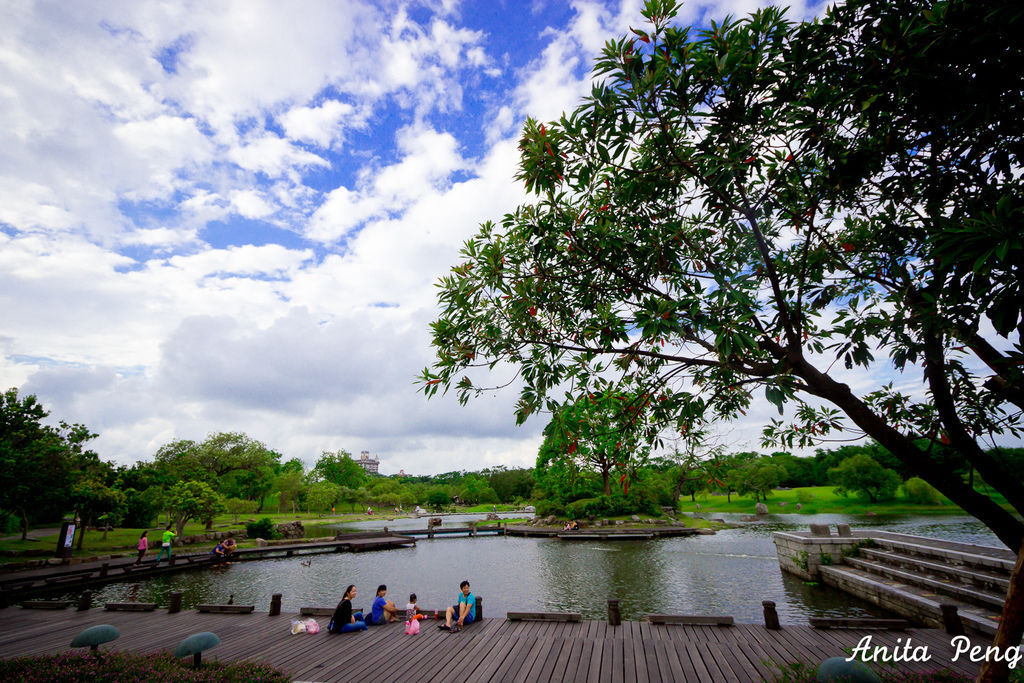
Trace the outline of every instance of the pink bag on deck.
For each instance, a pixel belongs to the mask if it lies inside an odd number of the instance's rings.
[[[419,619],[415,619],[406,622],[405,634],[411,635],[415,635],[420,632]]]

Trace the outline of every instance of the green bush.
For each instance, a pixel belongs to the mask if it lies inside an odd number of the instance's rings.
[[[600,504],[601,498],[585,498],[573,502],[565,506],[565,516],[576,519],[589,517],[590,515],[599,516],[606,514]]]
[[[91,681],[95,682],[118,681],[210,681],[222,683],[240,683],[252,681],[281,682],[289,681],[290,677],[269,665],[249,662],[227,663],[204,661],[202,669],[191,669],[191,657],[180,660],[167,653],[140,654],[123,652],[107,652],[85,654],[78,652],[66,652],[58,654],[22,657],[0,661],[0,680],[17,681],[25,683],[48,683],[52,681]]]
[[[941,500],[941,495],[938,490],[922,479],[918,477],[912,477],[902,484],[905,496],[909,502],[919,504],[939,504]]]
[[[535,504],[536,517],[544,517],[552,515],[561,517],[566,515],[566,509],[564,505],[558,501],[546,500],[541,500]]]
[[[125,492],[124,514],[123,523],[126,528],[133,528],[142,529],[151,528],[158,512],[152,501],[152,497],[129,487]]]
[[[616,516],[639,513],[654,515],[660,514],[657,495],[654,491],[640,487],[634,487],[628,496],[616,491],[610,496],[602,496],[580,499],[568,504],[564,507],[565,516],[576,518]]]
[[[276,529],[272,518],[263,518],[254,522],[248,522],[246,525],[246,531],[248,538],[252,539],[257,538],[261,538],[267,540],[275,539],[280,537],[279,533]]]
[[[798,502],[804,505],[808,504],[815,499],[815,496],[809,491],[805,489],[800,489],[796,491],[797,502]]]
[[[0,509],[0,533],[10,534],[19,533],[20,531],[20,520],[16,515],[6,510]]]

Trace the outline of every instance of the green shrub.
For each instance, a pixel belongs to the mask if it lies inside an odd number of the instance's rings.
[[[272,518],[263,518],[254,522],[248,522],[246,525],[246,531],[248,538],[252,539],[257,538],[261,538],[267,540],[275,539],[280,537],[279,533],[276,529]]]
[[[804,489],[798,489],[796,493],[797,502],[805,505],[809,503],[815,499],[814,494],[808,490]]]
[[[535,511],[536,517],[546,517],[552,515],[561,517],[566,515],[566,509],[563,504],[557,501],[547,500],[541,500],[535,504],[536,513]]]
[[[20,533],[20,520],[16,515],[6,510],[0,509],[0,533],[8,534]]]
[[[918,477],[912,477],[902,484],[905,496],[909,502],[919,504],[929,504],[933,505],[938,504],[941,500],[941,495],[938,490],[922,479]]]
[[[167,653],[140,654],[123,652],[102,652],[98,654],[75,652],[65,652],[60,654],[22,657],[0,661],[0,680],[17,681],[25,683],[48,683],[52,681],[208,681],[223,683],[239,683],[252,681],[283,682],[289,681],[290,677],[268,665],[250,662],[226,663],[205,660],[201,669],[191,669],[191,656],[182,661]]]

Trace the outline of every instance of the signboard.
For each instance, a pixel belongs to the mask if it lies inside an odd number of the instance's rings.
[[[66,521],[62,523],[56,551],[57,558],[71,558],[73,551],[74,536],[76,529],[76,523]]]

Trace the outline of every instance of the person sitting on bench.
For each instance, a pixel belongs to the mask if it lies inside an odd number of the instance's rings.
[[[470,584],[466,579],[460,583],[461,592],[458,597],[457,602],[454,606],[446,608],[446,623],[439,625],[439,629],[449,630],[454,633],[459,632],[462,627],[471,623],[475,620],[476,613],[475,609],[476,603],[475,597],[470,590]],[[452,624],[453,616],[457,619],[456,624]]]

